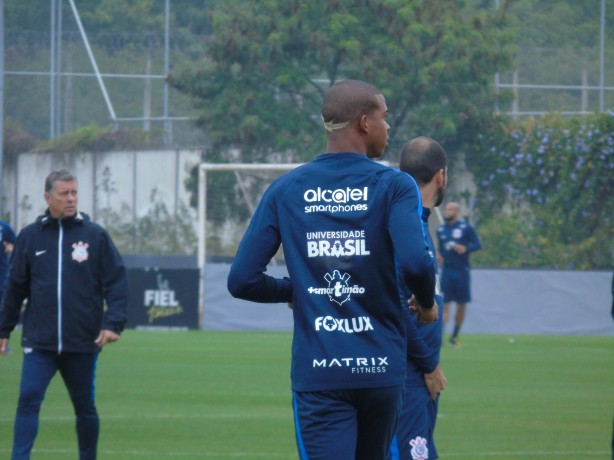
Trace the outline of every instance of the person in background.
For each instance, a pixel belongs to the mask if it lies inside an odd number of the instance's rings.
[[[425,245],[420,214],[421,203],[418,188],[409,175],[371,160],[383,154],[388,141],[387,104],[380,90],[368,83],[355,80],[343,80],[330,87],[323,99],[322,117],[327,135],[327,152],[277,179],[264,194],[242,239],[228,276],[228,289],[234,297],[257,302],[291,303],[294,320],[291,373],[296,440],[300,460],[386,460],[397,424],[404,388],[406,365],[405,307],[399,303],[396,260],[403,280],[415,295],[417,314],[422,321],[431,322],[438,319],[438,309],[434,301],[435,287],[434,263]],[[282,243],[290,278],[280,279],[265,275],[267,265]]]
[[[478,235],[473,226],[468,222],[459,218],[460,206],[457,202],[448,202],[444,209],[444,223],[438,227],[437,234],[439,250],[438,261],[442,269],[441,285],[444,298],[444,305],[443,322],[445,328],[449,315],[451,301],[456,303],[456,311],[453,331],[449,340],[450,344],[455,348],[460,348],[461,344],[458,337],[465,317],[467,303],[471,302],[470,254],[482,248]]]
[[[434,441],[434,433],[438,410],[439,393],[446,388],[447,381],[440,365],[440,353],[442,341],[442,318],[428,324],[421,324],[412,313],[406,315],[407,345],[407,373],[405,383],[405,394],[398,427],[391,448],[390,460],[399,460],[414,459],[431,460],[439,458]],[[413,177],[419,186],[422,202],[422,222],[424,234],[431,256],[435,259],[435,249],[428,227],[428,220],[432,209],[440,205],[444,198],[447,179],[447,154],[439,143],[429,137],[418,137],[406,143],[402,148],[399,168]],[[402,305],[411,299],[411,293],[400,280]],[[443,309],[443,300],[437,276],[435,299],[440,309]]]
[[[14,231],[8,223],[4,221],[0,221],[0,242],[3,244],[0,247],[0,303],[3,297],[6,284],[8,277],[8,272],[9,260],[12,253],[16,237]]]
[[[0,354],[6,354],[10,335],[19,320],[23,302],[27,299],[23,317],[22,345],[24,350],[19,399],[15,420],[12,455],[11,460],[28,460],[38,431],[40,408],[47,388],[54,375],[59,371],[68,390],[76,415],[76,427],[80,460],[92,460],[96,458],[99,429],[99,419],[94,399],[94,383],[98,353],[104,346],[119,339],[127,318],[128,284],[125,266],[120,255],[107,232],[77,210],[78,196],[77,180],[69,171],[63,170],[50,173],[46,179],[44,197],[48,207],[45,213],[21,231],[16,239],[3,306],[0,312]]]

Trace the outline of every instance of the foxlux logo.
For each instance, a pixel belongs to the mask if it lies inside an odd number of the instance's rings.
[[[304,200],[312,205],[305,206],[305,213],[320,212],[328,212],[332,213],[345,212],[364,211],[368,208],[366,203],[368,199],[368,187],[360,188],[349,188],[332,190],[319,188],[315,189],[309,189],[304,194]]]
[[[351,286],[347,283],[351,276],[345,272],[342,276],[338,270],[334,270],[332,276],[329,272],[323,277],[328,283],[328,287],[322,288],[309,287],[308,290],[309,294],[322,295],[327,295],[331,301],[341,305],[350,299],[351,294],[365,294],[365,288],[357,285]]]
[[[350,334],[370,331],[374,330],[369,317],[363,316],[356,318],[348,318],[340,319],[329,316],[317,317],[315,320],[315,327],[316,331],[320,331],[322,329],[329,332],[337,331]]]
[[[337,257],[360,256],[370,255],[370,251],[366,247],[365,230],[358,230],[356,231],[320,231],[307,233],[307,252],[309,258],[326,256]]]

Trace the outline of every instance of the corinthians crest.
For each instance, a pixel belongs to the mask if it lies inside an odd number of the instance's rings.
[[[427,440],[419,436],[415,437],[417,438],[411,440],[409,443],[412,447],[411,451],[411,455],[413,460],[427,460],[429,454],[427,446]]]
[[[349,300],[351,291],[342,288],[348,287],[348,281],[351,276],[345,272],[342,276],[338,270],[334,270],[332,277],[328,272],[324,277],[328,283],[330,288],[328,295],[330,300],[340,305]]]
[[[72,255],[72,259],[80,263],[87,260],[89,255],[87,250],[90,244],[79,241],[78,243],[72,243],[73,250]]]
[[[350,299],[351,294],[365,294],[365,288],[358,285],[349,285],[348,280],[352,277],[346,273],[341,274],[338,270],[334,270],[332,274],[328,273],[324,274],[324,278],[328,283],[328,287],[314,287],[312,286],[307,289],[307,293],[314,295],[328,295],[329,300],[339,305],[341,305]]]

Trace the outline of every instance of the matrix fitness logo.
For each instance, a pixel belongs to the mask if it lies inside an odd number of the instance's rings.
[[[345,273],[342,275],[338,270],[334,270],[332,274],[328,273],[325,274],[324,278],[328,283],[328,287],[308,287],[308,293],[314,295],[327,295],[330,301],[341,305],[350,299],[352,294],[365,294],[365,288],[357,285],[351,286],[348,282],[351,277],[349,274]]]
[[[367,204],[368,196],[368,187],[360,188],[348,188],[331,190],[318,187],[317,189],[309,189],[304,194],[304,199],[308,204],[305,208],[305,213],[316,213],[325,212],[332,213],[345,212],[366,211],[368,208]]]
[[[348,369],[353,374],[373,374],[386,373],[388,365],[388,356],[381,357],[377,357],[335,357],[328,359],[313,359],[312,364],[312,368],[331,369]]]

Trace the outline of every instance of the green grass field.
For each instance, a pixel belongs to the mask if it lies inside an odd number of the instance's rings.
[[[99,360],[97,383],[97,404],[101,418],[100,459],[126,460],[149,459],[296,459],[289,385],[290,333],[125,331],[121,341],[106,348]],[[614,402],[614,337],[540,336],[517,336],[512,344],[506,335],[463,335],[463,349],[456,350],[444,345],[442,363],[449,385],[442,395],[436,439],[441,458],[457,460],[490,459],[530,459],[549,460],[572,459],[610,459]],[[59,374],[50,387],[41,411],[41,424],[32,460],[63,460],[77,458],[72,408]],[[12,340],[13,354],[0,357],[0,458],[9,458],[21,362],[21,350],[16,333]]]

